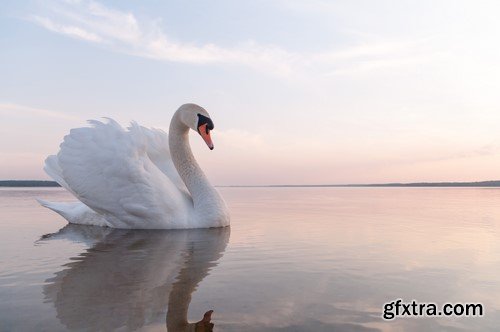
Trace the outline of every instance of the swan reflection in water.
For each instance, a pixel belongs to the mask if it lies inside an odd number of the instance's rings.
[[[206,312],[202,319],[196,323],[188,323],[187,316],[192,294],[199,284],[217,264],[218,259],[222,257],[230,236],[230,227],[221,228],[165,231],[153,230],[122,230],[88,226],[68,225],[56,233],[44,236],[43,240],[60,238],[87,243],[91,247],[64,266],[64,270],[57,272],[53,278],[46,280],[47,284],[44,288],[45,301],[54,303],[59,321],[69,329],[99,330],[106,331],[119,329],[128,330],[136,330],[164,319],[166,310],[166,326],[168,331],[212,331],[211,310]]]

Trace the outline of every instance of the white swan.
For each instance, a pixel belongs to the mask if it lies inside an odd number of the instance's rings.
[[[42,205],[51,209],[63,216],[70,223],[136,229],[175,229],[221,227],[229,225],[229,215],[225,202],[215,188],[211,185],[196,161],[191,151],[188,134],[190,129],[198,131],[210,149],[214,147],[209,133],[214,127],[207,111],[196,104],[184,104],[176,111],[172,118],[168,135],[160,130],[144,128],[133,122],[127,131],[110,118],[107,123],[91,120],[92,127],[72,129],[64,139],[58,154],[49,156],[46,160],[44,169],[51,177],[75,196],[80,201],[59,203],[38,200]]]

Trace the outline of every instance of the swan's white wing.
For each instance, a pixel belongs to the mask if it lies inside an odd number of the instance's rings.
[[[37,199],[41,205],[54,211],[66,219],[69,223],[76,224],[103,226],[110,226],[110,225],[103,216],[97,213],[80,201],[70,202],[51,202],[41,199]],[[77,195],[66,182],[63,178],[62,171],[59,165],[58,158],[56,155],[51,155],[46,158],[44,169],[48,175],[63,187],[77,197]]]
[[[121,228],[180,228],[185,227],[192,203],[183,191],[153,163],[148,154],[149,137],[139,133],[139,128],[126,131],[112,119],[107,123],[91,121],[92,127],[72,129],[64,139],[57,157],[58,172],[63,181],[62,185],[68,188],[80,201],[104,217],[112,227]]]

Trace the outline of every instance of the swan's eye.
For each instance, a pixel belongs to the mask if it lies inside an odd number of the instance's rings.
[[[201,114],[198,114],[198,119],[197,130],[201,135],[200,128],[204,127],[205,133],[208,134],[210,130],[212,130],[214,129],[214,125],[211,119]]]

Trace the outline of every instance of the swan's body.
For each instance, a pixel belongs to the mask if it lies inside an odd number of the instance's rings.
[[[111,119],[106,123],[91,121],[92,127],[72,129],[61,144],[59,153],[48,157],[45,164],[45,170],[51,177],[75,196],[80,201],[68,203],[53,203],[40,200],[41,204],[57,212],[71,223],[104,226],[116,228],[151,229],[171,229],[221,227],[229,225],[229,215],[223,199],[210,183],[195,160],[190,148],[188,134],[190,128],[199,132],[212,150],[213,148],[209,133],[213,126],[208,114],[203,108],[193,104],[187,104],[180,107],[173,117],[170,126],[169,135],[159,130],[145,128],[134,123],[126,130]]]

